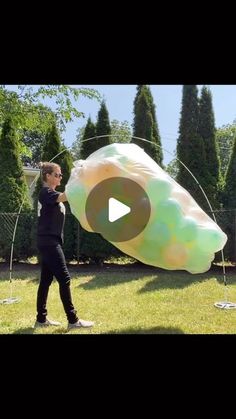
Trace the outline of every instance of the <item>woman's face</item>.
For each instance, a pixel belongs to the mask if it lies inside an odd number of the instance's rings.
[[[60,186],[62,177],[61,169],[60,167],[56,167],[52,173],[46,175],[47,177],[47,183],[52,189],[56,189],[56,187]]]

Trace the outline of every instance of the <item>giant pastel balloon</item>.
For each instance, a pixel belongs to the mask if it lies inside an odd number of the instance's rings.
[[[115,143],[101,148],[92,154],[85,160],[75,161],[70,178],[66,187],[66,192],[71,210],[86,230],[94,231],[89,224],[85,210],[87,198],[94,186],[107,179],[124,177],[134,181],[144,189],[150,202],[151,208],[150,218],[140,234],[126,241],[112,242],[118,249],[144,263],[170,270],[182,269],[194,274],[206,272],[210,267],[216,252],[222,250],[227,240],[227,236],[219,227],[199,206],[189,193],[174,180],[138,146],[134,144],[121,144]],[[114,190],[110,190],[118,200],[126,193],[124,185],[115,183]],[[103,207],[99,208],[96,216],[101,226],[107,216],[106,202]],[[143,197],[138,204],[140,209],[140,216],[147,205],[147,198]],[[134,226],[140,223],[138,214],[131,222]],[[128,205],[132,204],[127,196]],[[124,223],[122,229],[127,229]],[[190,175],[186,171],[186,176]]]

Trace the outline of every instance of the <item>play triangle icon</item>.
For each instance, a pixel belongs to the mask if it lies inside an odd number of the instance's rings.
[[[119,219],[127,214],[131,212],[131,208],[119,201],[114,198],[109,198],[109,207],[108,214],[109,222],[113,222]]]

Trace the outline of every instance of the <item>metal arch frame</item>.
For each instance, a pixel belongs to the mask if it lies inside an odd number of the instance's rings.
[[[15,237],[19,218],[25,199],[24,198],[20,206],[17,216],[14,228],[11,246],[10,260],[9,269],[10,293],[10,298],[8,299],[1,300],[0,303],[4,303],[8,304],[19,301],[19,299],[12,297],[12,275],[13,257]],[[131,136],[131,139],[138,139],[145,142],[153,144],[157,147],[162,149],[176,159],[190,174],[201,190],[206,200],[212,214],[214,220],[217,225],[217,223],[214,212],[211,205],[209,200],[204,190],[196,178],[190,170],[179,158],[175,156],[168,150],[167,150],[161,146],[143,138],[135,136]],[[225,302],[219,302],[214,304],[215,307],[220,308],[236,308],[236,304],[227,302],[227,297]],[[123,136],[119,134],[109,134],[107,135],[103,135],[91,137],[87,139],[81,141],[81,143],[89,141],[93,139],[103,138],[108,137],[119,137]],[[221,251],[222,261],[223,277],[224,285],[227,286],[226,274],[225,267],[225,261],[223,249]],[[65,148],[52,158],[49,162],[52,162],[56,158],[67,150],[70,150],[71,146],[67,148]],[[34,184],[38,179],[40,175],[40,172],[35,178],[30,185],[29,189],[31,189]]]

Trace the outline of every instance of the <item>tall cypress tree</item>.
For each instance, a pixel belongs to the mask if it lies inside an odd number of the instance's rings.
[[[151,157],[160,165],[162,166],[163,154],[162,155],[161,142],[158,127],[156,116],[155,107],[152,95],[149,87],[145,85],[137,85],[137,91],[136,96],[134,100],[134,113],[133,132],[133,136],[142,138],[150,142],[145,142],[136,138],[132,138],[132,142],[140,146]]]
[[[216,134],[214,114],[212,102],[212,96],[210,90],[205,86],[203,86],[199,103],[199,133],[203,140],[206,158],[206,166],[207,176],[205,184],[205,191],[213,208],[219,208],[218,199],[218,189],[220,178],[220,165],[216,142]]]
[[[80,157],[81,159],[85,159],[91,154],[95,151],[97,150],[97,139],[92,137],[96,137],[96,126],[92,121],[90,117],[89,117],[86,125],[84,131],[84,133],[81,139],[80,152]],[[90,139],[88,138],[92,138],[94,139],[88,141],[82,142],[85,140]]]
[[[109,115],[106,105],[104,101],[102,101],[98,114],[96,126],[96,135],[99,136],[107,135],[111,135],[111,128],[110,124]],[[111,143],[111,137],[102,137],[96,139],[96,147],[94,144],[96,150]]]
[[[204,189],[206,185],[206,158],[203,140],[199,133],[199,112],[198,91],[196,85],[184,85],[183,88],[182,105],[180,122],[179,135],[177,142],[177,158],[183,162],[193,174]],[[209,208],[203,195],[202,192],[194,179],[182,165],[178,160],[178,167],[177,182],[188,191],[202,208],[206,210]]]
[[[70,152],[62,142],[61,149],[62,150],[66,150],[59,156],[60,162],[57,163],[60,164],[62,173],[63,173],[63,177],[61,182],[61,186],[56,190],[60,191],[60,192],[65,190],[65,187],[69,179],[71,171],[73,164],[73,160]]]
[[[44,162],[48,162],[62,150],[61,141],[59,133],[56,124],[55,120],[47,131],[45,137],[41,159]],[[40,177],[37,182],[33,196],[34,196],[34,204],[36,209],[37,209],[38,203],[38,195],[40,190],[42,186],[42,182]],[[62,154],[56,158],[53,162],[58,164],[61,165],[62,158]]]
[[[103,259],[102,255],[107,256],[111,255],[114,250],[114,246],[105,240],[100,234],[88,232],[81,227],[80,230],[80,245],[79,249],[80,253],[80,258],[82,255],[88,257],[95,261],[96,263],[100,263]],[[107,135],[111,135],[111,128],[110,124],[108,111],[106,107],[105,102],[103,101],[99,110],[97,119],[96,130],[96,135],[99,136]],[[104,146],[111,144],[111,137],[102,137],[83,143],[87,149],[84,153],[84,157],[86,157],[93,152]],[[83,137],[84,139],[89,138],[94,136],[93,133],[94,127],[91,121],[88,121],[85,130]]]
[[[141,92],[144,87],[145,89],[145,85],[137,85],[136,90],[136,95],[134,101],[134,115],[136,115],[137,109],[137,103]]]
[[[61,151],[61,140],[58,129],[56,125],[56,122],[53,122],[51,126],[47,131],[45,138],[45,141],[42,154],[42,161],[48,161],[50,160]],[[61,156],[57,156],[52,162],[60,164],[61,160]]]
[[[17,212],[24,200],[24,203],[22,209],[25,210],[30,209],[30,202],[28,194],[28,190],[23,171],[23,168],[19,153],[19,145],[12,119],[9,116],[5,121],[2,128],[0,139],[0,212]]]
[[[147,86],[146,85],[147,97],[148,95],[153,121],[153,137],[152,141],[157,145],[156,150],[156,156],[155,161],[161,166],[163,166],[163,154],[161,146],[161,140],[160,136],[159,129],[156,116],[156,106],[154,103],[150,88]]]

